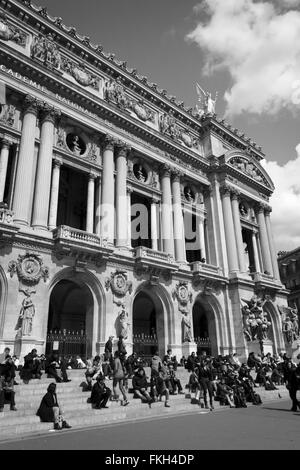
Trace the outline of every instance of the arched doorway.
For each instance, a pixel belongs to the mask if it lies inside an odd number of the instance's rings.
[[[197,352],[200,353],[204,351],[209,355],[213,354],[213,355],[217,354],[217,345],[216,328],[214,315],[212,307],[202,298],[198,298],[194,304],[192,316],[193,316],[193,322],[194,340],[197,345]]]
[[[149,361],[153,354],[158,349],[160,355],[164,355],[166,344],[164,321],[163,306],[161,300],[151,291],[148,292],[143,290],[136,295],[133,304],[133,351],[144,358],[145,360]]]
[[[58,350],[59,354],[78,355],[84,358],[91,355],[91,341],[93,334],[93,297],[90,290],[86,284],[65,279],[58,282],[54,287],[50,295],[48,321],[47,336],[46,353],[50,353],[53,350]]]

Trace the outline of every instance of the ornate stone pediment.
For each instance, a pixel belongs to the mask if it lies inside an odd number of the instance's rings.
[[[0,40],[8,41],[12,41],[19,45],[24,46],[25,46],[26,42],[26,34],[20,30],[21,29],[15,27],[8,23],[7,18],[7,17],[4,13],[0,12]]]
[[[14,274],[17,273],[19,280],[26,284],[33,285],[38,283],[42,277],[45,283],[49,276],[49,269],[43,265],[42,257],[38,254],[33,252],[26,252],[25,255],[19,255],[17,261],[10,261],[8,267],[8,272],[10,273],[10,277],[13,277]]]
[[[105,284],[106,290],[108,291],[110,287],[114,295],[122,297],[126,295],[128,291],[130,295],[132,291],[132,282],[127,280],[127,272],[122,270],[116,270],[115,272],[111,273],[111,277],[106,279]]]
[[[226,163],[253,180],[267,187],[273,191],[274,187],[273,183],[267,173],[262,166],[258,163],[256,159],[243,152],[231,151],[225,155],[225,159]]]

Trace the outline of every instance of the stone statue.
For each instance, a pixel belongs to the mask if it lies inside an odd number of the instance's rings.
[[[128,320],[128,314],[125,309],[124,305],[122,305],[122,309],[119,315],[119,321],[120,329],[119,336],[121,336],[125,339],[127,339],[128,335],[129,329],[130,324]]]
[[[268,338],[268,331],[272,323],[268,320],[267,315],[263,310],[263,307],[265,302],[261,299],[254,295],[249,301],[245,299],[240,299],[247,305],[242,305],[242,312],[244,328],[244,334],[248,342],[256,340],[262,341]]]
[[[299,325],[298,310],[296,304],[292,307],[278,306],[278,309],[281,315],[282,321],[282,330],[285,335],[287,343],[291,344],[299,338]]]
[[[32,331],[33,319],[35,315],[35,307],[33,303],[31,298],[31,294],[37,292],[27,289],[23,290],[26,297],[23,299],[18,321],[17,329],[20,329],[21,332],[21,336],[30,336]]]
[[[144,174],[142,170],[143,170],[142,165],[139,165],[138,169],[136,173],[136,175],[137,179],[141,182],[145,182],[146,179]]]
[[[216,91],[215,99],[212,99],[212,96],[210,92],[208,92],[204,91],[198,83],[196,83],[196,89],[198,97],[198,101],[200,102],[200,106],[197,105],[196,108],[200,117],[207,115],[213,115],[215,114],[215,110],[218,93]]]
[[[183,335],[183,342],[191,342],[192,340],[191,325],[191,321],[189,317],[188,312],[184,312],[183,315],[182,319]]]
[[[79,143],[79,136],[77,135],[75,135],[72,140],[71,147],[72,145],[71,151],[76,155],[81,155],[81,149]]]

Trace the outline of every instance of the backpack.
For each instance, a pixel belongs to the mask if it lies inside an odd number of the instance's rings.
[[[253,395],[253,399],[252,403],[255,405],[258,405],[262,404],[262,400],[259,394],[258,393],[254,393]]]

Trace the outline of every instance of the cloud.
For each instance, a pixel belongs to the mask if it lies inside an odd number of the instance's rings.
[[[276,114],[280,109],[287,108],[298,111],[300,102],[300,12],[297,8],[300,4],[300,0],[276,0],[272,1],[238,0],[204,0],[192,10],[197,15],[198,25],[185,37],[188,41],[196,43],[205,53],[205,64],[203,72],[208,75],[220,70],[228,70],[232,80],[231,87],[225,92],[226,116],[238,115],[244,112]]]
[[[277,252],[281,250],[288,251],[300,246],[300,219],[299,215],[300,201],[300,182],[299,178],[300,170],[300,143],[296,148],[297,156],[294,160],[290,160],[281,167],[277,162],[263,160],[262,164],[270,176],[274,183],[275,187],[275,192],[271,198],[270,203],[273,209],[271,216],[273,231],[275,245]]]

